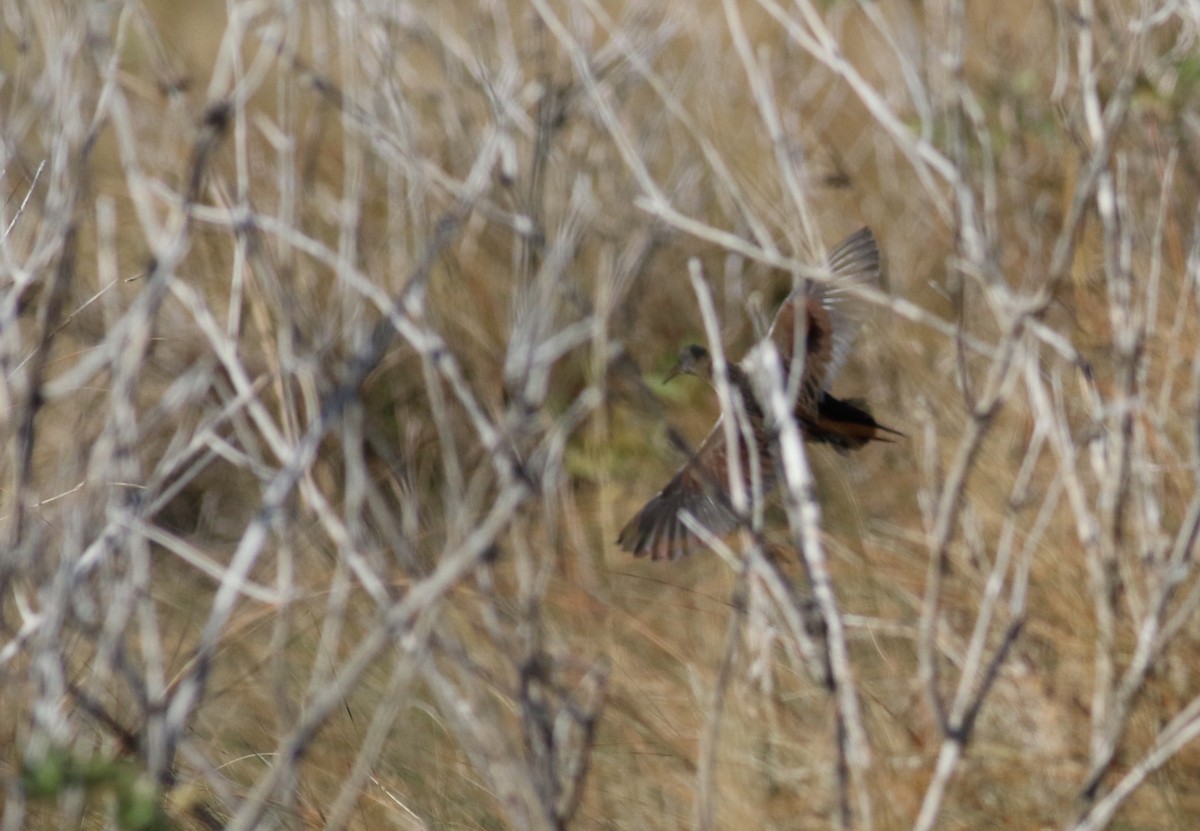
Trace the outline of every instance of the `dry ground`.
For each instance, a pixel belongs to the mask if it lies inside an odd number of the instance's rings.
[[[240,828],[1193,828],[1200,824],[1200,628],[1197,271],[1200,255],[1197,5],[1176,0],[980,3],[579,0],[347,0],[337,3],[2,0],[0,38],[0,364],[0,718],[3,827]],[[886,261],[885,292],[858,297],[869,318],[834,392],[862,399],[907,438],[849,455],[783,443],[788,482],[723,550],[674,563],[638,561],[615,548],[617,530],[683,459],[673,435],[696,444],[720,409],[711,391],[693,380],[660,383],[680,345],[714,340],[740,355],[771,308],[825,249],[864,223],[876,230]]]

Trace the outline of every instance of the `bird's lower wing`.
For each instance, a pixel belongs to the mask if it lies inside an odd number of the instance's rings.
[[[715,536],[725,535],[737,527],[738,521],[728,494],[728,465],[722,425],[719,421],[695,455],[629,522],[619,534],[618,543],[621,548],[637,556],[648,556],[653,560],[663,559],[676,560],[690,553],[701,544],[699,538],[687,528],[682,516],[686,512]]]

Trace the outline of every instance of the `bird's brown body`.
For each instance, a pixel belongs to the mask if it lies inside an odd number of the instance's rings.
[[[835,247],[826,264],[832,279],[830,283],[809,283],[794,292],[780,308],[766,338],[738,363],[727,366],[727,377],[745,414],[752,444],[738,437],[742,476],[749,487],[754,480],[750,475],[751,465],[757,466],[763,492],[774,483],[774,462],[771,447],[776,433],[757,397],[764,384],[767,349],[773,346],[781,360],[786,388],[795,391],[793,414],[807,442],[830,444],[843,452],[860,448],[872,441],[888,441],[884,433],[896,434],[855,403],[837,399],[827,390],[843,359],[857,327],[852,315],[843,306],[838,290],[853,285],[876,285],[879,278],[879,254],[872,232],[865,227]],[[735,529],[738,521],[729,496],[729,450],[723,425],[719,420],[695,454],[622,530],[617,541],[622,548],[639,556],[675,559],[689,553],[698,540],[682,521],[685,512],[718,537]],[[682,351],[676,373],[697,375],[712,381],[712,365],[703,347],[691,346]]]

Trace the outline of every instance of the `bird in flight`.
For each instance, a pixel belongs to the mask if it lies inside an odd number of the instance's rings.
[[[771,448],[774,431],[758,398],[767,350],[774,348],[779,356],[788,390],[796,390],[793,414],[806,441],[830,444],[842,452],[858,449],[873,441],[890,441],[886,434],[903,435],[877,422],[861,405],[834,397],[828,390],[860,325],[855,302],[844,290],[853,286],[878,286],[880,273],[879,251],[872,231],[864,227],[841,242],[829,255],[824,266],[830,276],[829,282],[806,281],[784,301],[765,338],[739,362],[727,365],[727,380],[742,402],[761,476],[762,491],[768,490],[775,480]],[[675,560],[689,553],[700,542],[681,519],[685,511],[717,537],[733,531],[739,522],[729,495],[729,454],[724,427],[720,418],[692,457],[619,533],[618,545],[637,556]],[[678,362],[666,380],[680,374],[695,375],[713,383],[712,359],[705,348],[692,344],[681,351]],[[750,470],[749,448],[738,436],[742,476]]]

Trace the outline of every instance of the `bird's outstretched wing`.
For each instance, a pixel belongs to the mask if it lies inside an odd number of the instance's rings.
[[[833,249],[824,265],[829,277],[827,281],[808,280],[782,305],[768,334],[785,366],[790,366],[803,353],[803,372],[798,385],[801,409],[815,408],[843,364],[868,310],[866,304],[853,298],[849,289],[859,286],[878,286],[880,277],[880,255],[874,235],[869,228],[864,227],[848,237]],[[750,363],[764,344],[746,356]],[[803,319],[798,319],[797,310],[803,310]]]
[[[829,339],[828,356],[819,382],[821,390],[827,390],[843,364],[869,310],[869,306],[860,299],[853,298],[849,290],[858,287],[879,287],[881,273],[880,254],[875,237],[869,228],[863,227],[840,243],[829,255],[827,263],[833,278],[829,283],[809,283],[808,290],[809,296],[817,300],[829,318]]]
[[[621,548],[637,556],[648,556],[653,560],[663,559],[676,560],[690,553],[702,543],[687,527],[681,516],[686,511],[717,537],[728,534],[737,527],[738,519],[730,501],[728,447],[725,437],[723,420],[719,419],[696,453],[674,476],[626,525],[619,534],[618,543]],[[760,450],[759,457],[764,491],[772,486],[770,456]],[[747,471],[750,460],[743,450],[742,471]]]

